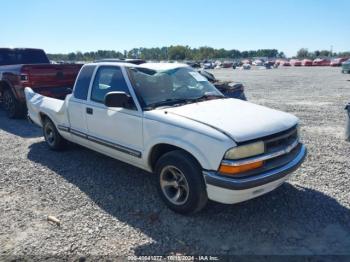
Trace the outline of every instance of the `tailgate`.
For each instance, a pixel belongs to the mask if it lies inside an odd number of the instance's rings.
[[[64,64],[60,65],[52,64],[39,64],[35,65],[24,65],[22,68],[22,74],[27,75],[27,80],[26,86],[30,86],[34,91],[42,94],[56,97],[61,95],[62,91],[66,92],[67,88],[73,88],[76,78],[82,65],[80,64]]]

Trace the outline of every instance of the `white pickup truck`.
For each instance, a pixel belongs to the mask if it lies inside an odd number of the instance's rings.
[[[269,192],[281,185],[302,162],[306,154],[306,148],[298,139],[298,120],[295,116],[244,101],[225,97],[200,74],[184,64],[148,63],[140,65],[124,63],[92,63],[83,66],[77,78],[72,95],[68,95],[64,101],[40,95],[27,88],[25,90],[29,118],[43,129],[45,139],[49,147],[55,150],[62,149],[66,141],[73,142],[156,174],[158,178],[158,189],[161,197],[172,210],[184,214],[196,212],[204,207],[208,199],[223,203],[231,204],[241,202]]]

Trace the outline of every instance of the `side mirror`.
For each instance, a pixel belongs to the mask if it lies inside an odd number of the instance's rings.
[[[129,95],[124,92],[114,91],[115,92],[110,92],[106,94],[104,100],[104,104],[108,107],[116,107],[127,108],[131,108],[130,102],[131,98]]]

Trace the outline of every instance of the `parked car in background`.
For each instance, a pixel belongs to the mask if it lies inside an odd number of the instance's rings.
[[[203,69],[214,69],[215,67],[215,63],[209,62],[204,62],[203,65]]]
[[[284,61],[280,61],[280,65],[283,66],[291,66],[291,63],[289,61],[285,60]]]
[[[329,59],[321,58],[316,58],[313,62],[313,66],[330,66],[330,62],[331,63]]]
[[[193,61],[185,61],[185,63],[193,68],[200,68],[201,67],[199,62]]]
[[[242,70],[250,70],[251,69],[251,65],[246,63],[242,64],[243,65],[239,68]]]
[[[274,67],[275,63],[274,61],[268,61],[264,62],[263,66],[264,65],[266,69],[270,69]]]
[[[61,150],[68,140],[157,175],[156,184],[160,197],[170,209],[179,213],[186,214],[198,212],[206,205],[208,199],[227,204],[232,204],[248,200],[267,193],[282,185],[301,164],[306,156],[306,148],[300,141],[298,130],[298,119],[293,115],[237,99],[226,98],[200,74],[185,64],[162,64],[147,63],[139,66],[128,63],[95,63],[84,65],[79,74],[72,94],[67,96],[64,101],[36,94],[29,86],[25,89],[29,118],[42,128],[47,146],[53,150]]]
[[[331,59],[330,66],[336,67],[337,66],[341,66],[343,62],[347,61],[349,58],[336,58],[332,60]]]
[[[262,66],[264,62],[262,60],[258,59],[254,60],[252,63],[252,65],[257,66]]]
[[[253,62],[249,59],[244,59],[241,61],[242,65],[244,64],[248,64],[251,65],[252,63]]]
[[[302,66],[312,66],[313,65],[313,61],[309,59],[303,59],[302,62]]]
[[[232,69],[236,69],[237,67],[241,66],[241,63],[236,61],[234,63],[233,61],[232,68]]]
[[[244,92],[244,88],[243,84],[238,82],[222,81],[217,80],[214,75],[204,70],[200,70],[199,73],[203,76],[210,82],[222,93],[227,97],[240,99],[243,100],[247,100],[247,99]]]
[[[232,68],[233,64],[233,62],[229,61],[224,61],[221,65],[222,68]]]
[[[292,59],[291,61],[290,59],[290,64],[293,66],[301,66],[302,64],[302,62],[300,60],[296,59]]]
[[[22,48],[17,48],[13,49],[7,48],[0,48],[0,100],[9,118],[23,117],[26,111],[24,89],[27,86],[31,86],[34,91],[41,94],[52,97],[64,99],[66,95],[70,93],[73,87],[77,75],[82,65],[78,64],[51,64],[44,51],[40,49]]]
[[[350,59],[348,59],[348,60],[342,63],[342,72],[345,73],[350,73]]]

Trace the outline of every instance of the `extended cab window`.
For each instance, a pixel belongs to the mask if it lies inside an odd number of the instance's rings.
[[[95,77],[92,89],[91,96],[91,100],[96,102],[103,103],[105,95],[110,92],[115,91],[119,91],[124,92],[130,95],[128,88],[121,70],[119,67],[113,67],[100,67]]]
[[[43,50],[35,49],[2,49],[1,47],[0,52],[0,65],[4,65],[25,64],[49,64],[50,62],[47,57],[44,51]]]
[[[87,100],[88,92],[90,84],[92,77],[93,71],[94,73],[95,66],[89,66],[91,65],[82,67],[75,85],[74,92],[74,97],[78,99]]]

